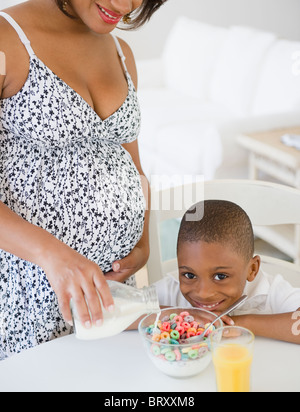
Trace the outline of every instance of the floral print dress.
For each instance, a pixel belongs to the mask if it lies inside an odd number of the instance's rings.
[[[0,100],[0,200],[21,217],[46,230],[87,258],[97,263],[104,273],[112,270],[112,262],[128,255],[142,236],[144,221],[145,203],[139,174],[130,155],[121,145],[136,140],[140,127],[140,112],[135,89],[125,64],[125,59],[118,41],[114,36],[116,49],[121,59],[128,84],[128,94],[122,106],[107,119],[102,120],[83,98],[55,74],[36,56],[20,26],[7,13],[0,13],[16,30],[31,58],[28,77],[21,90],[12,97]],[[41,268],[0,249],[0,360],[28,348],[66,334],[72,333],[72,329],[63,319],[58,306],[57,298]]]

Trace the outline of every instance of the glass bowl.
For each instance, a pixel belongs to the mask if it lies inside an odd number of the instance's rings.
[[[178,378],[183,378],[193,376],[199,374],[208,366],[212,359],[208,337],[212,330],[219,328],[223,326],[223,322],[218,320],[202,341],[195,343],[187,343],[187,338],[191,337],[202,332],[204,326],[213,321],[218,316],[213,313],[202,309],[174,307],[174,308],[163,309],[159,314],[149,314],[140,321],[138,330],[143,342],[147,353],[154,365],[162,372],[170,376]]]

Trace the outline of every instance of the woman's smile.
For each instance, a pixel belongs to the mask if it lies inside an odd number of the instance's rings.
[[[100,17],[102,18],[105,23],[114,25],[119,23],[123,16],[123,15],[112,11],[107,9],[100,5],[96,3],[96,5],[97,5]]]

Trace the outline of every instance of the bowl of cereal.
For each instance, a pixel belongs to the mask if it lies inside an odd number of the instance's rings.
[[[204,330],[217,316],[213,313],[202,309],[194,308],[185,309],[185,308],[176,307],[161,310],[159,314],[152,314],[148,315],[141,320],[139,324],[139,333],[142,339],[147,353],[154,365],[162,372],[170,376],[178,378],[183,378],[193,376],[199,374],[208,366],[212,359],[208,337],[212,331],[223,326],[223,322],[219,320],[210,328],[204,337],[200,342],[189,342],[188,339],[194,336],[200,335]]]

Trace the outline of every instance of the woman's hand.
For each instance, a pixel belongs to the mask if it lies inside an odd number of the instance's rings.
[[[97,291],[98,291],[104,307],[108,310],[112,310],[113,300],[108,285],[100,268],[93,262],[87,259],[45,230],[35,225],[28,222],[12,211],[0,201],[0,248],[21,258],[38,265],[43,269],[49,282],[57,296],[59,305],[63,316],[66,321],[71,324],[72,320],[70,305],[70,298],[74,301],[80,320],[87,328],[93,324],[100,324],[102,319],[102,311]],[[91,316],[89,315],[88,307],[90,308]]]
[[[103,315],[99,298],[97,292],[101,298],[104,308],[109,311],[113,311],[113,299],[103,273],[98,265],[91,261],[61,242],[56,239],[50,243],[47,251],[42,256],[40,260],[40,265],[43,269],[53,289],[57,296],[60,309],[65,320],[72,325],[72,319],[70,307],[70,299],[74,303],[80,321],[86,328],[90,328],[93,324],[99,326],[102,324]]]
[[[142,246],[136,245],[134,249],[129,253],[129,255],[122,259],[114,262],[112,266],[113,271],[109,272],[105,274],[105,278],[116,281],[123,282],[129,278],[130,276],[134,274],[143,267],[146,263],[148,259],[149,255],[149,251],[147,246]]]

